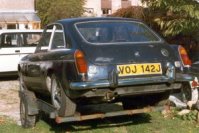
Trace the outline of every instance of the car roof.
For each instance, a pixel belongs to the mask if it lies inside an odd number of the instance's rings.
[[[19,29],[8,29],[4,30],[0,30],[0,34],[5,33],[27,33],[40,32],[42,33],[43,31],[43,29],[32,29],[34,30],[26,29],[23,30]]]
[[[83,22],[88,21],[96,21],[111,20],[126,21],[132,21],[143,22],[137,19],[129,18],[115,17],[80,17],[78,18],[69,18],[56,21],[64,24],[69,23]]]

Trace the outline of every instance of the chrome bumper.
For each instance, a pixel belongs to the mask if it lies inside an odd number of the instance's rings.
[[[160,76],[145,78],[134,78],[120,79],[116,79],[118,80],[114,83],[115,85],[116,86],[125,86],[136,85],[140,85],[154,83],[169,83],[180,82],[184,82],[193,80],[193,77],[187,74],[176,74],[176,76],[175,81],[173,78],[165,76]],[[112,87],[112,83],[113,84],[110,80],[97,80],[99,81],[85,82],[71,82],[70,84],[70,88],[73,90],[83,90],[92,89],[108,87]]]

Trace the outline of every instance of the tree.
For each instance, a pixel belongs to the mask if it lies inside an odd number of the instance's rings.
[[[189,48],[189,44],[193,41],[195,41],[199,42],[198,35],[199,37],[199,3],[195,0],[142,0],[143,4],[146,5],[146,9],[145,7],[135,9],[135,7],[131,7],[124,9],[120,9],[115,13],[112,15],[115,16],[137,18],[141,19],[146,23],[153,29],[160,34],[170,43],[178,44],[182,44],[188,48]]]
[[[38,12],[38,14],[41,20],[42,26],[45,25],[50,22],[49,18],[48,11],[51,5],[51,2],[53,2],[53,0],[36,0],[36,9]]]
[[[42,26],[60,19],[66,18],[77,17],[81,16],[84,12],[84,7],[83,9],[84,1],[85,0],[36,0],[36,9],[38,12],[40,19],[41,17]]]
[[[199,3],[195,0],[142,0],[148,7],[151,13],[153,13],[153,18],[154,22],[158,24],[164,36],[173,36],[182,34],[183,35],[189,35],[194,33],[198,31],[199,27]]]
[[[145,18],[146,13],[145,12],[144,8],[140,6],[130,6],[130,7],[118,9],[115,13],[110,16],[116,16],[130,18],[140,19],[144,20]]]
[[[161,34],[160,28],[159,27],[153,20],[153,19],[155,15],[156,14],[154,14],[151,12],[150,12],[149,8],[145,8],[141,6],[130,6],[130,7],[118,9],[115,13],[110,16],[114,16],[121,17],[131,18],[138,19],[143,21],[152,28],[156,31],[160,33]]]

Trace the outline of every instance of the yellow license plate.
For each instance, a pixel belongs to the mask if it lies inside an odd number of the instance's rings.
[[[117,65],[117,69],[119,73],[118,75],[121,77],[122,76],[126,76],[139,75],[143,75],[158,74],[162,74],[162,70],[161,65],[160,63],[145,63],[143,64],[133,64],[121,65]]]

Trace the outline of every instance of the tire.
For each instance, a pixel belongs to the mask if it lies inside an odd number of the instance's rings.
[[[21,72],[18,73],[19,77],[18,81],[19,79],[19,90],[22,91],[24,90],[24,85]]]
[[[36,120],[36,115],[28,115],[28,105],[27,101],[22,98],[20,100],[20,118],[22,127],[27,128],[31,128],[35,126]]]
[[[74,115],[74,114],[76,110],[76,104],[67,97],[60,84],[57,80],[54,74],[53,76],[52,74],[51,79],[51,97],[53,106],[57,109],[58,113],[59,116],[63,117],[67,116],[71,116]]]

